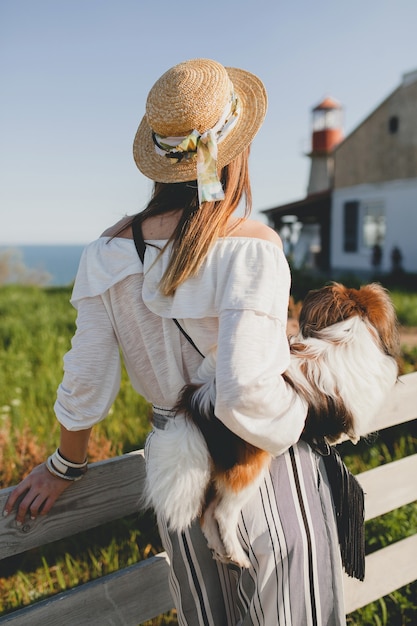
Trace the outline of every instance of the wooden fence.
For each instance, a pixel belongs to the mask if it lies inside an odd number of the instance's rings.
[[[167,582],[168,562],[164,552],[117,572],[0,617],[0,625],[21,626],[56,626],[95,626],[135,626],[173,608]],[[5,558],[123,517],[138,511],[138,499],[142,491],[145,472],[143,451],[139,451],[91,465],[86,477],[66,491],[48,516],[33,521],[29,520],[18,528],[12,514],[6,518],[0,517],[0,559]],[[346,609],[349,613],[417,579],[417,533],[366,557],[366,578],[364,583],[345,577]],[[417,454],[410,456],[365,472],[358,476],[366,494],[366,520],[371,519],[417,500]],[[378,430],[417,419],[417,372],[402,377],[374,426]],[[11,488],[0,491],[0,513],[3,508]]]

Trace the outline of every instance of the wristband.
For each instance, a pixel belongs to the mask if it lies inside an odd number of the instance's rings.
[[[52,475],[71,481],[76,481],[81,479],[87,471],[88,467],[87,463],[87,459],[82,463],[74,463],[62,456],[58,448],[47,460],[46,466]]]

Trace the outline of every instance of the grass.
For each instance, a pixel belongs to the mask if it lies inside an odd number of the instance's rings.
[[[0,488],[14,484],[55,449],[58,438],[58,427],[53,410],[57,387],[62,377],[62,359],[70,344],[75,327],[75,312],[69,304],[70,288],[55,289],[11,285],[0,287]],[[74,537],[1,561],[0,594],[0,615],[19,607],[124,567],[161,550],[152,515],[140,517],[133,516]],[[89,452],[92,462],[142,447],[149,428],[149,406],[132,388],[123,369],[121,389],[108,417],[94,429]],[[365,441],[354,447],[342,446],[342,453],[350,469],[356,473],[413,453],[417,452],[415,424],[385,430],[375,441]],[[410,625],[417,622],[417,584],[415,583],[349,616],[349,625]],[[367,523],[367,550],[371,551],[391,541],[417,531],[417,509],[415,504]],[[393,299],[402,324],[417,326],[417,293],[392,291]],[[415,371],[417,367],[417,348],[403,352],[403,371]],[[176,624],[175,615],[171,613],[146,624],[151,625]]]
[[[410,326],[417,327],[417,293],[399,291],[394,289],[389,292],[395,307],[399,323],[405,326]]]
[[[59,427],[53,411],[57,388],[62,376],[62,358],[70,347],[71,338],[75,329],[75,312],[69,304],[70,289],[42,289],[35,287],[6,286],[0,289],[0,486],[5,487],[16,482],[55,449],[58,438]],[[131,388],[125,369],[123,370],[120,392],[106,419],[94,429],[90,450],[90,461],[96,461],[142,447],[149,428],[149,404]]]

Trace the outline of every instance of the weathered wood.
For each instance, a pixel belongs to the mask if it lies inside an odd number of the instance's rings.
[[[143,492],[145,469],[143,451],[136,451],[123,456],[92,464],[83,480],[72,484],[57,501],[51,513],[32,522],[29,518],[19,529],[16,525],[13,513],[5,518],[0,514],[0,558],[4,558],[27,550],[77,533],[126,516],[140,510],[140,497]],[[11,488],[0,491],[0,512],[2,512]]]
[[[390,545],[366,557],[366,570],[365,581],[361,582],[351,578],[344,577],[346,612],[349,613],[368,604],[417,579],[417,534]]]
[[[357,477],[363,488],[365,493],[365,514],[366,520],[369,520],[417,500],[417,481],[415,478],[417,475],[417,454],[413,455],[361,473]]]
[[[382,430],[389,427],[417,419],[417,371],[409,374],[401,376],[398,381],[389,397],[384,404],[371,426],[370,432],[378,430]]]
[[[156,556],[97,580],[84,584],[79,587],[32,605],[0,618],[0,625],[5,626],[57,626],[134,626],[171,609],[173,604],[168,585],[168,563],[166,554],[162,553]]]

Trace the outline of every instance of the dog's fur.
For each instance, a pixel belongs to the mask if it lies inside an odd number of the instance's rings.
[[[309,407],[303,436],[308,441],[324,439],[331,445],[349,437],[354,443],[372,430],[371,422],[397,380],[398,371],[396,359],[399,353],[399,337],[394,309],[386,290],[374,283],[357,290],[335,283],[307,294],[300,315],[298,336],[290,338],[290,365],[283,377],[306,400]],[[211,376],[203,385],[188,384],[181,393],[176,410],[187,418],[179,421],[171,435],[175,449],[171,448],[165,433],[160,439],[161,448],[158,462],[150,468],[148,486],[149,499],[157,513],[165,515],[171,530],[183,531],[196,518],[200,517],[203,531],[216,558],[248,567],[249,561],[237,538],[236,530],[240,511],[259,487],[271,460],[270,454],[242,440],[225,427],[214,415],[214,368]]]

